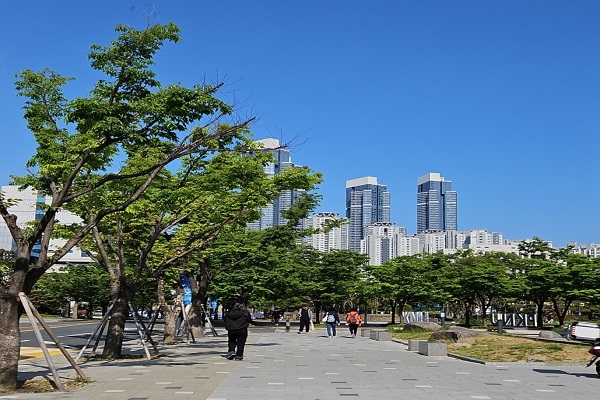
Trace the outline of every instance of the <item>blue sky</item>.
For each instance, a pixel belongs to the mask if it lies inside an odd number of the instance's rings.
[[[297,138],[303,144],[292,148],[292,161],[323,173],[325,181],[318,190],[324,197],[318,211],[345,213],[345,180],[374,175],[392,194],[392,221],[414,233],[416,228],[416,179],[432,171],[450,180],[458,194],[458,229],[484,229],[502,232],[505,238],[520,239],[538,236],[561,247],[571,240],[581,243],[600,242],[600,156],[600,1],[491,1],[318,0],[288,1],[280,0],[158,1],[141,3],[118,0],[26,0],[4,3],[0,19],[0,135],[3,150],[0,159],[0,184],[8,184],[10,175],[24,175],[24,165],[36,148],[22,116],[23,99],[15,96],[14,75],[26,68],[37,70],[47,67],[78,79],[68,86],[68,96],[86,96],[98,76],[89,67],[87,56],[91,43],[106,45],[116,37],[114,26],[120,22],[144,29],[150,9],[158,12],[152,22],[175,22],[182,30],[182,42],[166,46],[157,59],[157,75],[164,83],[181,82],[189,86],[205,80],[226,79],[229,99],[237,101],[243,114],[260,116],[253,129],[255,137]]]

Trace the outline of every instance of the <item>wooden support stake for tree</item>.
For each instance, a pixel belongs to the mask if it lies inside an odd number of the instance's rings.
[[[150,339],[152,332],[159,315],[159,313],[162,314],[162,309],[159,307],[153,315],[151,321],[147,330],[148,339]],[[164,314],[163,317],[164,319]]]
[[[137,313],[133,307],[131,302],[128,302],[129,310],[131,311],[137,331],[140,337],[140,339],[144,349],[144,351],[148,360],[151,360],[151,356],[149,352],[149,350],[145,342],[144,334],[143,334],[138,318]]]
[[[102,327],[102,331],[108,319],[114,305],[115,304],[111,304],[108,309],[106,313],[103,317],[101,321],[98,325],[95,330],[79,353],[75,360],[75,361],[79,361],[81,357],[95,336],[96,336]],[[92,351],[92,355],[95,350],[98,344],[98,341],[97,341]],[[100,335],[98,335],[98,340],[100,337]]]
[[[139,318],[139,322],[141,326],[143,334],[144,333],[145,333],[147,341],[150,342],[156,354],[159,354],[159,350],[155,342],[152,338],[150,332],[146,326],[142,318]],[[130,307],[133,308],[133,307],[130,302]]]
[[[205,322],[209,327],[213,335],[213,336],[217,337],[218,336],[217,332],[214,328],[210,320],[210,317],[206,311],[203,304],[200,305],[202,313],[204,314]]]
[[[76,362],[73,358],[63,346],[42,317],[26,295],[23,293],[19,293],[22,294],[21,300],[23,303],[24,299],[25,299],[30,307],[30,309],[33,314],[40,323],[46,332],[53,341],[70,364],[75,370],[79,376],[81,380],[88,380],[84,373],[79,367]]]
[[[184,323],[187,330],[186,337],[186,341],[188,345],[190,343],[189,339],[190,335],[192,339],[192,343],[196,343],[195,340],[189,321],[187,313],[185,306],[182,301],[179,301],[179,305],[180,305]]]
[[[31,310],[31,308],[25,293],[19,292],[19,297],[29,319],[34,332],[54,378],[54,381],[58,390],[64,392],[65,390],[60,379],[60,377],[51,358],[40,331],[37,325],[36,320]]]

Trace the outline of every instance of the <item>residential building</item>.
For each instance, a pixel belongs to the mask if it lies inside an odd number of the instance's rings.
[[[320,231],[309,236],[305,242],[308,242],[311,246],[320,251],[327,252],[333,250],[339,250],[348,249],[348,238],[349,226],[346,220],[341,219],[338,214],[334,212],[318,212],[308,219],[308,223],[303,226],[318,230]],[[341,226],[328,227],[327,224],[334,222],[339,222]]]
[[[596,243],[590,243],[578,245],[576,242],[569,242],[567,246],[572,246],[571,252],[575,254],[581,254],[586,255],[593,258],[600,257],[600,244]]]
[[[284,190],[277,199],[267,206],[261,209],[261,218],[254,222],[247,224],[248,227],[255,230],[261,230],[271,226],[284,225],[288,222],[281,214],[281,211],[288,210],[291,206],[304,192],[303,190]],[[289,168],[295,168],[299,167],[292,163],[290,152],[288,149],[280,148],[280,144],[279,140],[271,138],[255,141],[267,151],[274,155],[274,161],[267,164],[264,168],[267,175],[271,178]]]
[[[419,241],[420,253],[443,253],[447,247],[446,246],[446,232],[440,231],[424,231],[417,234]]]
[[[447,180],[438,173],[430,173],[418,178],[417,183],[417,234],[427,231],[449,231],[458,229],[457,218],[457,195],[456,191],[452,190],[452,181]]]
[[[453,253],[457,251],[470,249],[477,253],[497,251],[495,252],[504,252],[518,254],[518,246],[515,244],[508,244],[504,242],[502,233],[483,230],[457,231],[452,230],[446,231],[424,232],[418,236],[424,241],[420,244],[423,252],[434,252]],[[444,246],[442,251],[441,245]]]
[[[361,241],[361,253],[368,255],[370,265],[379,265],[402,254],[399,253],[400,249],[410,249],[410,242],[403,243],[401,239],[405,237],[407,231],[405,227],[398,227],[390,222],[377,222],[365,228],[365,237]]]
[[[387,185],[379,184],[376,177],[364,177],[346,181],[346,216],[349,222],[349,247],[350,251],[361,252],[360,242],[364,237],[366,227],[377,222],[390,222],[390,215],[391,211],[390,202],[390,193],[388,192]]]

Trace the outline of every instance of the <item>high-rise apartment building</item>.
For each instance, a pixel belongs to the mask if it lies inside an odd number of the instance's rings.
[[[452,190],[452,181],[446,180],[437,173],[429,173],[417,179],[417,234],[427,231],[444,231],[457,230],[457,192]]]
[[[407,231],[405,227],[399,227],[390,222],[377,222],[365,228],[365,237],[361,241],[361,253],[369,255],[369,265],[380,265],[398,256],[418,254],[419,250],[418,245],[418,238],[410,238],[406,237]]]
[[[364,177],[346,181],[346,216],[349,222],[349,250],[357,252],[361,252],[360,242],[364,237],[366,227],[377,222],[390,222],[390,194],[387,189],[387,185],[378,184],[376,177]]]
[[[291,206],[303,192],[303,190],[286,190],[281,193],[279,197],[266,207],[261,210],[262,215],[260,219],[254,222],[247,224],[248,227],[255,230],[261,230],[271,226],[282,225],[286,224],[288,220],[282,217],[281,212],[290,208]],[[296,168],[297,166],[292,163],[289,150],[280,148],[280,144],[279,140],[271,138],[256,141],[256,143],[261,144],[265,151],[271,152],[274,156],[274,161],[267,164],[264,169],[269,177],[273,177],[278,174],[289,168]]]
[[[348,250],[348,235],[349,227],[347,221],[340,222],[341,219],[337,213],[333,212],[319,212],[308,218],[304,228],[311,228],[320,231],[309,236],[304,242],[309,244],[316,249],[323,252],[327,252],[333,250]],[[331,222],[339,223],[340,226],[329,227],[326,225]]]

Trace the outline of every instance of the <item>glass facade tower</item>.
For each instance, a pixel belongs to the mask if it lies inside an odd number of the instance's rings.
[[[255,230],[261,230],[271,226],[284,225],[289,221],[281,216],[281,211],[288,210],[304,192],[303,190],[283,190],[279,197],[266,207],[261,209],[261,218],[254,222],[246,224],[248,227]],[[286,149],[280,148],[280,140],[269,138],[256,141],[267,151],[273,153],[275,161],[267,164],[264,168],[265,173],[271,178],[289,168],[297,167],[292,163],[291,158],[290,151]]]
[[[457,230],[457,192],[452,190],[452,181],[446,180],[437,173],[429,173],[417,179],[417,234],[426,231],[444,231]]]
[[[372,225],[376,222],[390,222],[390,194],[387,189],[387,185],[378,184],[376,177],[365,177],[346,181],[346,216],[349,222],[349,250],[356,252],[361,252],[360,240],[364,238],[366,226]]]

